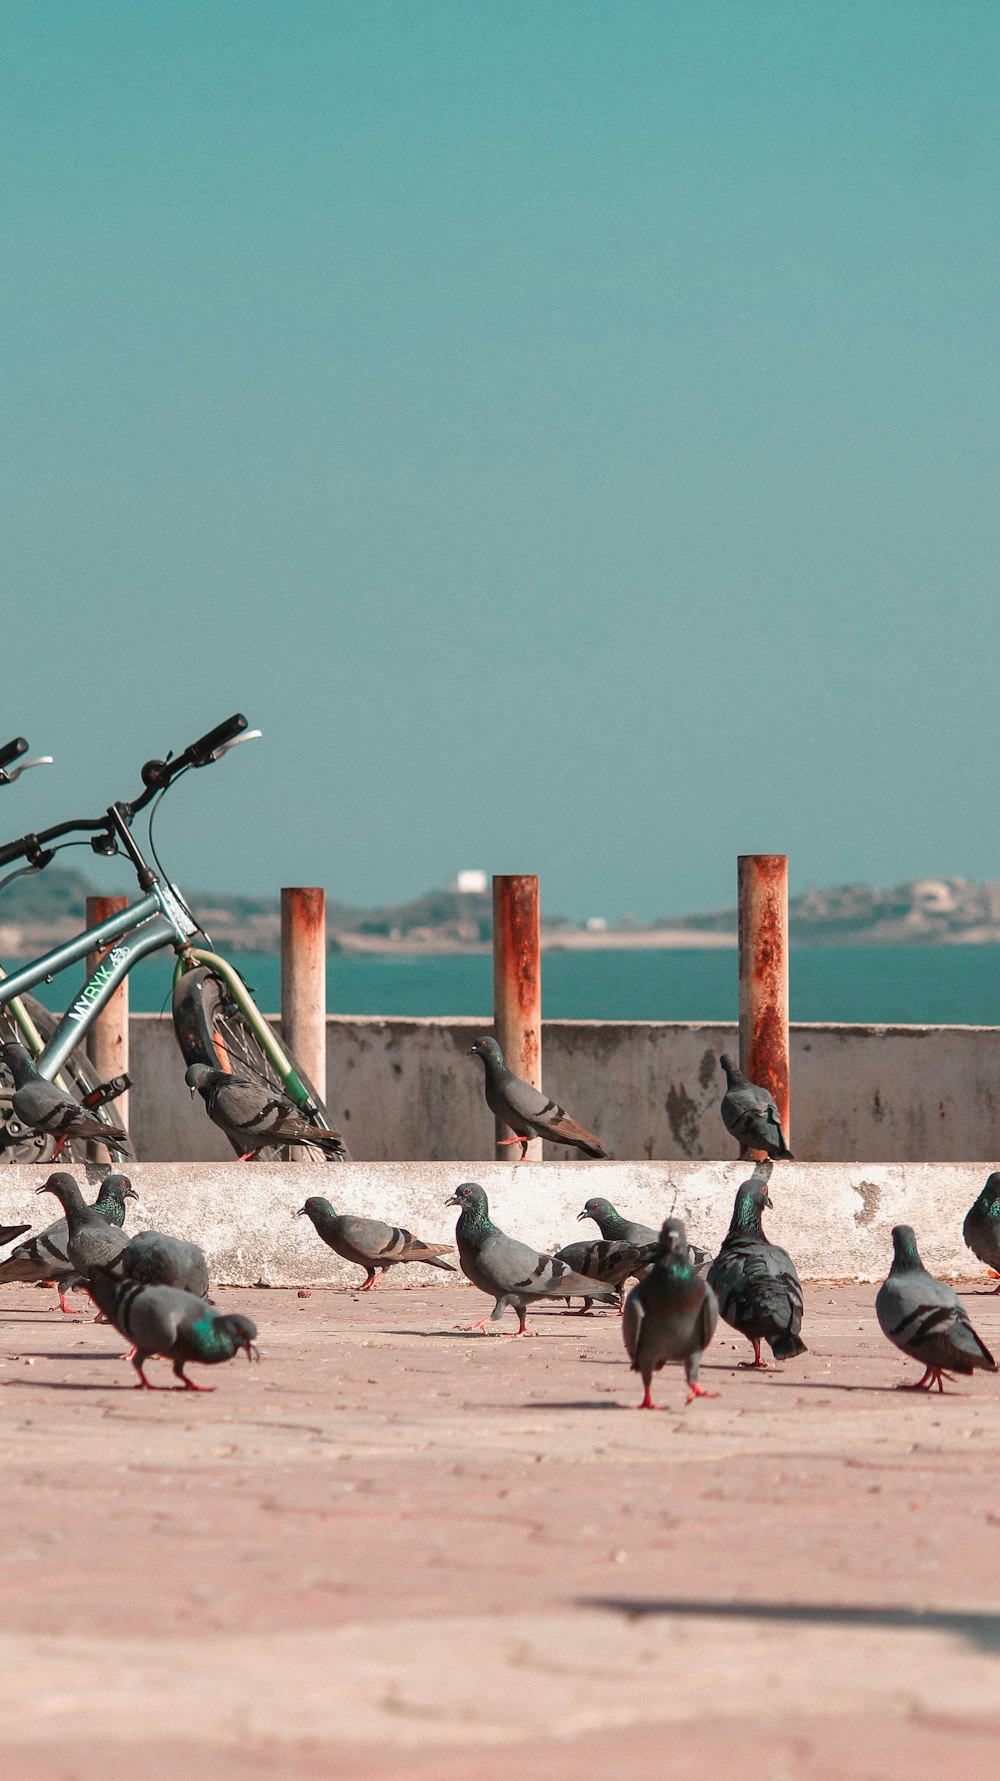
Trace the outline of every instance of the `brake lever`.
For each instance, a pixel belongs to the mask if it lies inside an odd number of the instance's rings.
[[[262,739],[263,733],[260,729],[247,731],[223,744],[207,758],[204,764],[208,764],[216,762],[227,752],[243,743],[256,739]]]
[[[0,769],[0,784],[12,784],[25,772],[32,768],[54,763],[54,757],[46,756],[27,761],[22,761],[16,766],[5,769]]]

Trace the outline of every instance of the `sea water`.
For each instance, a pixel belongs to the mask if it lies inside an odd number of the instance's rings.
[[[1000,946],[796,947],[790,954],[790,1002],[793,1021],[928,1024],[1000,1024]],[[546,951],[542,960],[543,1014],[552,1019],[720,1021],[737,1018],[737,957],[735,949],[636,950]],[[338,1013],[412,1017],[488,1016],[492,1003],[492,962],[488,954],[332,954],[328,962],[328,1009]],[[169,1011],[173,956],[169,952],[140,962],[130,977],[131,1008],[136,1011]],[[279,1006],[279,960],[271,955],[233,954],[232,959],[265,1012]],[[41,990],[41,998],[51,1007],[66,1007],[78,977],[72,971]]]

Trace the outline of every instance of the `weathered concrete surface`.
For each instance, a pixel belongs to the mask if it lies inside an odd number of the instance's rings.
[[[661,1415],[632,1415],[637,1383],[625,1366],[618,1318],[537,1314],[538,1340],[504,1342],[456,1332],[456,1293],[422,1289],[371,1296],[246,1292],[226,1296],[260,1325],[263,1364],[216,1369],[214,1396],[134,1392],[118,1338],[106,1329],[45,1311],[46,1295],[28,1288],[0,1299],[0,1387],[4,1400],[4,1588],[0,1602],[0,1763],[5,1781],[170,1781],[190,1771],[225,1781],[369,1781],[530,1781],[695,1780],[714,1773],[799,1781],[940,1781],[941,1775],[994,1776],[1000,1716],[1000,1620],[993,1479],[1000,1464],[1000,1386],[982,1375],[942,1399],[892,1390],[918,1371],[882,1341],[868,1289],[823,1287],[806,1291],[806,1356],[766,1375],[736,1370],[745,1347],[725,1330],[710,1351],[702,1378],[719,1396],[683,1411],[680,1375],[661,1376]],[[985,1339],[1000,1352],[1000,1301],[975,1295],[968,1304]]]
[[[798,1025],[791,1028],[792,1114],[796,1155],[809,1160],[928,1161],[977,1160],[1000,1149],[1000,1028]],[[549,1022],[543,1023],[543,1086],[600,1136],[611,1155],[632,1160],[726,1158],[734,1149],[718,1117],[723,1083],[717,1060],[722,1050],[735,1048],[736,1024]],[[466,1054],[473,1038],[490,1027],[484,1020],[399,1020],[336,1016],[327,1021],[328,1102],[356,1157],[376,1160],[491,1158],[494,1125],[483,1100],[481,1066]],[[139,1015],[130,1021],[132,1071],[131,1128],[140,1155],[149,1160],[221,1160],[229,1153],[220,1135],[187,1092],[169,1016]],[[546,1145],[545,1156],[561,1158],[567,1153]]]
[[[543,1249],[553,1249],[597,1231],[593,1223],[579,1224],[576,1216],[588,1198],[602,1194],[628,1215],[655,1228],[669,1215],[682,1216],[692,1237],[714,1251],[727,1230],[736,1190],[752,1169],[739,1163],[400,1164],[222,1164],[137,1164],[129,1170],[141,1202],[129,1210],[128,1229],[157,1228],[189,1238],[205,1248],[213,1279],[240,1285],[358,1284],[364,1276],[324,1246],[308,1220],[294,1216],[309,1193],[326,1193],[338,1209],[409,1227],[427,1241],[453,1242],[456,1214],[444,1204],[461,1180],[478,1179],[489,1194],[492,1215],[501,1228]],[[985,1271],[962,1243],[963,1217],[986,1179],[991,1164],[777,1164],[769,1184],[775,1210],[764,1220],[767,1233],[789,1250],[804,1278],[881,1280],[891,1260],[891,1228],[898,1222],[915,1226],[925,1264],[940,1274],[985,1278]],[[56,1202],[33,1197],[45,1172],[26,1165],[0,1173],[0,1222],[49,1222]],[[415,1282],[442,1284],[441,1270],[395,1267],[380,1290]],[[95,1188],[103,1170],[85,1171]]]

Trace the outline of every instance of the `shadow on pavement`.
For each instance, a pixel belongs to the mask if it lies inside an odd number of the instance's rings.
[[[719,1603],[686,1598],[577,1597],[577,1606],[603,1609],[636,1618],[658,1615],[669,1615],[818,1625],[872,1627],[911,1631],[938,1631],[961,1637],[985,1652],[1000,1652],[1000,1612],[929,1610],[882,1606],[819,1605],[754,1602]]]

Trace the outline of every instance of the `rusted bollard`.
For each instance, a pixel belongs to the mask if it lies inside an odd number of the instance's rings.
[[[778,1107],[786,1143],[790,1143],[789,997],[787,855],[739,855],[738,866],[739,1042],[740,1069],[753,1081],[769,1088]]]
[[[286,887],[281,889],[281,1022],[283,1039],[310,1080],[319,1098],[326,1101],[326,953],[325,890],[315,887]]]
[[[99,1084],[103,1084],[120,1075],[127,1073],[129,1053],[128,1038],[129,1006],[128,978],[126,976],[98,1017],[87,1035],[86,1050]],[[87,929],[98,925],[128,907],[128,897],[95,895],[86,898],[85,919]],[[128,1092],[108,1104],[108,1115],[112,1122],[128,1127]],[[106,947],[87,955],[86,967],[88,980],[110,949]],[[103,1145],[95,1144],[94,1150],[100,1152],[99,1161],[111,1158]]]
[[[513,1073],[541,1088],[541,987],[539,885],[537,875],[493,875],[493,903],[494,1034]],[[496,1124],[497,1159],[510,1161],[520,1155],[515,1145],[499,1143],[512,1135],[499,1120]],[[527,1146],[526,1160],[541,1161],[542,1140],[532,1139]]]

